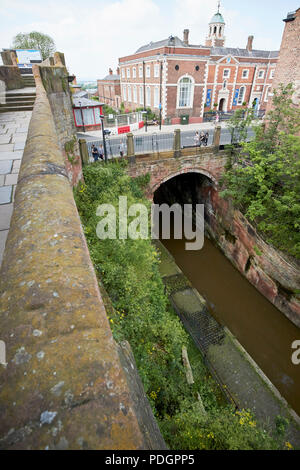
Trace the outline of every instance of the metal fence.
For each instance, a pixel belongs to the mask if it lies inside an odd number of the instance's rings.
[[[216,114],[218,113],[220,122],[224,121],[228,121],[235,113],[235,111],[221,112],[223,111],[212,111],[210,112],[205,112],[203,116],[203,122],[215,122],[216,120]],[[265,115],[265,110],[254,110],[254,118],[262,119]],[[245,118],[246,111],[245,109],[241,114],[241,119]]]
[[[135,154],[137,155],[141,154],[158,153],[172,150],[174,147],[174,132],[169,133],[158,133],[138,135],[133,136]],[[105,138],[108,157],[109,159],[119,157],[121,149],[126,156],[127,152],[127,138],[126,133],[117,137],[113,136]],[[181,141],[181,148],[195,148],[195,130],[189,131],[181,131],[180,135]],[[231,137],[230,130],[222,127],[220,139],[220,145],[225,146],[223,145],[231,144]],[[102,145],[103,147],[103,140],[101,139],[91,141],[87,141],[87,146],[90,158],[90,161],[93,161],[91,149],[93,144],[98,148]],[[213,146],[214,130],[212,129],[197,129],[198,133],[204,132],[208,132],[208,139],[207,146]],[[247,141],[252,140],[255,134],[253,129],[249,128],[247,134]]]

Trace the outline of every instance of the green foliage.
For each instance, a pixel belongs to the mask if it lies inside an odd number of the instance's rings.
[[[145,109],[146,113],[147,111],[147,115],[146,115],[144,115],[144,119],[146,119],[146,116],[147,116],[147,120],[153,120],[157,119],[157,117],[156,113],[151,110],[152,109],[148,107],[148,108]],[[140,108],[136,108],[136,112],[140,111],[144,111],[144,109],[143,107],[138,107]]]
[[[55,44],[52,38],[49,36],[39,32],[33,31],[27,34],[21,33],[18,34],[14,37],[12,47],[16,49],[37,49],[41,51],[42,56],[43,60],[44,60],[52,56],[55,51]]]
[[[117,113],[113,108],[105,104],[103,107],[103,111],[105,115],[107,115],[111,114],[116,115]]]
[[[100,219],[96,215],[97,207],[101,204],[112,204],[117,210],[120,196],[128,196],[128,206],[134,203],[142,203],[150,209],[150,203],[144,196],[145,189],[149,182],[149,175],[133,179],[126,174],[126,161],[106,164],[98,163],[84,167],[84,176],[85,184],[74,190],[75,197],[92,259],[98,276],[106,289],[112,302],[114,309],[108,309],[111,328],[116,341],[128,340],[132,348],[141,378],[147,395],[164,437],[170,447],[175,449],[226,448],[275,448],[277,444],[255,426],[249,425],[244,427],[239,424],[237,416],[226,404],[222,393],[210,375],[198,350],[169,303],[159,271],[159,254],[150,240],[99,240],[96,234],[96,228]],[[187,382],[181,354],[183,344],[187,347],[190,363],[193,371],[195,383],[191,386]],[[203,417],[203,412],[198,404],[197,392],[200,393],[207,415]],[[214,433],[218,440],[202,439],[200,433]]]
[[[300,136],[296,135],[300,128],[300,113],[299,108],[294,107],[291,101],[292,85],[274,91],[274,110],[268,114],[268,120],[266,130],[261,126],[256,128],[256,139],[249,143],[241,143],[241,149],[231,152],[231,157],[222,180],[224,189],[221,194],[224,197],[231,197],[234,203],[251,221],[255,223],[268,242],[296,257],[300,258],[300,202],[299,198],[300,190]],[[242,139],[243,135],[238,131]]]

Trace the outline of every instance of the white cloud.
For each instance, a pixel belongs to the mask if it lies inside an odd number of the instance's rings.
[[[76,0],[55,0],[40,2],[33,0],[1,0],[1,14],[3,25],[0,32],[0,47],[10,47],[13,36],[20,32],[40,31],[50,35],[55,40],[57,49],[64,52],[69,71],[82,79],[103,78],[108,72],[109,67],[116,69],[119,57],[131,54],[142,45],[165,38],[172,34],[182,37],[183,29],[190,28],[190,42],[194,44],[204,44],[208,29],[208,23],[216,10],[215,2],[209,2],[205,0],[174,0],[171,4],[173,8],[166,10],[166,3],[156,0],[88,0],[84,3]],[[226,29],[227,45],[234,47],[245,47],[248,35],[256,32],[257,25],[254,16],[249,15],[244,19],[237,10],[221,9],[226,23]],[[260,32],[255,39],[255,48],[272,48],[273,40]]]

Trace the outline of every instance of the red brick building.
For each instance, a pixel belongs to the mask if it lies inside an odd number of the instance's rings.
[[[280,50],[279,57],[274,76],[273,84],[273,88],[277,88],[280,83],[286,85],[290,83],[294,83],[295,92],[292,98],[295,106],[300,106],[300,7],[294,12],[288,13],[287,18],[283,20],[286,23],[284,31]],[[272,104],[272,100],[269,100],[267,110],[271,108]]]
[[[120,82],[119,67],[114,75],[112,69],[109,69],[109,74],[105,78],[101,80],[97,80],[97,95],[103,103],[108,105],[117,110],[120,108],[121,102],[121,91]]]
[[[202,122],[204,113],[211,110],[230,111],[242,107],[244,103],[259,110],[265,110],[278,57],[278,51],[253,50],[253,36],[249,36],[246,48],[225,48],[225,22],[219,10],[209,23],[208,34],[205,45],[193,45],[189,43],[189,30],[184,30],[183,40],[172,36],[167,39],[140,47],[134,54],[119,59],[121,91],[122,100],[127,108],[133,110],[139,107],[149,107],[158,114],[161,105],[163,120],[169,119],[174,124],[179,123],[181,115],[189,115],[189,122]]]

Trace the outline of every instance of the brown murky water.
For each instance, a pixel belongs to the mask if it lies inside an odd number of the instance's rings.
[[[184,240],[163,240],[162,242],[174,257],[178,265],[194,286],[207,299],[213,315],[222,325],[226,325],[268,377],[295,411],[300,415],[300,366],[293,365],[291,358],[292,352],[291,345],[293,341],[300,338],[300,330],[251,285],[226,258],[219,249],[214,246],[211,241],[205,239],[204,249],[197,251],[185,251]]]

